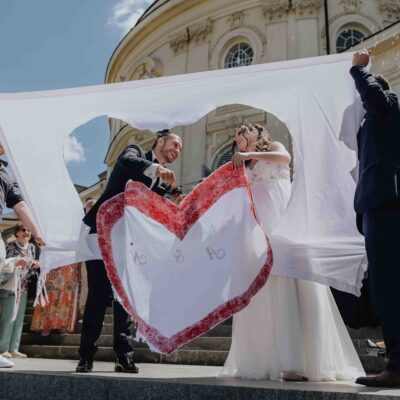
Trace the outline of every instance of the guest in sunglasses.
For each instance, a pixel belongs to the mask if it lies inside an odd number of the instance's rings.
[[[3,281],[0,286],[0,302],[2,311],[0,319],[0,351],[2,356],[8,358],[26,358],[25,354],[18,352],[20,343],[27,300],[28,283],[30,278],[34,273],[35,269],[39,268],[39,263],[35,259],[35,246],[30,241],[31,237],[31,233],[30,229],[19,223],[14,227],[14,233],[16,240],[6,245],[6,257],[25,261],[24,266],[16,267],[9,274],[3,274]]]

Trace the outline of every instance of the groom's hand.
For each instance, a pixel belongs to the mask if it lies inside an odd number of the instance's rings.
[[[361,50],[363,51],[358,51],[353,54],[353,60],[352,64],[353,66],[357,65],[361,65],[366,66],[368,65],[370,59],[369,54],[367,50]]]
[[[176,180],[175,175],[173,171],[168,169],[161,165],[160,165],[157,170],[156,175],[158,177],[166,184],[172,186],[176,186]]]

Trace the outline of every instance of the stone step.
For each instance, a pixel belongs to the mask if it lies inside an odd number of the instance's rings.
[[[113,315],[106,315],[104,321],[105,324],[113,324]],[[25,315],[24,322],[30,325],[32,321],[32,315]]]
[[[188,365],[196,365],[223,366],[229,351],[201,350],[179,350],[170,356],[166,356],[155,352],[152,352],[148,349],[140,347],[135,349],[135,361],[145,363],[164,363]],[[29,357],[36,358],[59,359],[71,359],[76,360],[79,358],[78,353],[78,346],[62,346],[40,345],[21,345],[20,351],[26,353]],[[385,368],[386,362],[385,358],[366,354],[360,356],[361,361],[367,373],[379,373]],[[111,347],[99,347],[95,359],[101,361],[115,361],[115,355]]]
[[[32,306],[26,307],[25,315],[33,315],[35,307],[34,308],[32,304]],[[106,315],[113,315],[113,308],[111,307],[107,307],[106,310]]]
[[[80,340],[80,334],[53,334],[44,337],[37,333],[22,333],[21,343],[24,345],[39,345],[62,346],[79,346]],[[225,351],[229,351],[231,342],[231,337],[222,337],[202,336],[194,340],[182,347],[182,350],[204,350]],[[353,343],[359,355],[377,355],[377,353],[367,348],[365,339],[353,339]],[[113,347],[113,335],[109,334],[107,335],[101,335],[97,344],[101,347]],[[148,347],[146,343],[141,341],[134,341],[134,348],[146,348]]]
[[[36,333],[23,333],[21,339],[21,345],[39,345],[62,346],[79,346],[80,342],[80,334],[52,334],[48,336],[42,336]],[[196,339],[182,347],[182,350],[206,350],[229,351],[231,340],[229,337],[204,337],[206,336],[197,338]],[[99,339],[97,345],[101,347],[108,347],[112,348],[113,344],[113,335],[102,335]],[[146,348],[148,347],[146,343],[141,341],[135,341],[134,344],[135,348]]]
[[[135,362],[142,363],[164,363],[190,365],[201,365],[218,366],[223,365],[228,354],[228,351],[196,350],[179,350],[170,356],[166,356],[159,353],[153,352],[145,348],[135,348]],[[20,351],[27,354],[30,358],[65,359],[79,359],[78,350],[78,346],[57,346],[35,345],[20,345]],[[95,357],[96,360],[103,361],[115,361],[115,355],[111,347],[99,347]]]
[[[354,339],[365,339],[369,338],[375,341],[381,340],[382,336],[382,332],[380,327],[364,327],[359,329],[347,328],[351,338]],[[229,318],[216,327],[212,330],[206,333],[205,335],[210,336],[219,336],[224,337],[231,336],[231,331],[232,318]],[[108,306],[104,323],[103,334],[112,334],[113,314],[113,308]],[[24,322],[30,325],[32,318],[31,316],[33,311],[33,307],[27,310]],[[81,331],[81,323],[78,322],[76,331],[79,332]],[[29,329],[24,329],[25,333],[29,331]],[[107,325],[111,325],[111,327],[107,327]]]
[[[367,347],[367,344],[366,339],[352,339],[353,344],[358,354],[377,354],[377,351],[371,350],[371,349]],[[383,339],[374,339],[377,341],[381,341]]]
[[[379,357],[375,355],[369,354],[363,354],[359,355],[361,362],[366,372],[370,374],[376,374],[382,372],[385,368],[387,363],[387,359],[384,357]]]
[[[374,340],[379,340],[383,337],[381,328],[379,327],[364,327],[359,329],[355,329],[347,327],[348,331],[352,339],[366,339],[368,338]]]
[[[222,324],[217,326],[208,332],[204,334],[204,336],[211,337],[231,337],[232,327],[231,325],[226,325]],[[114,324],[110,323],[103,324],[102,335],[113,335],[113,325]],[[28,333],[30,332],[30,323],[24,322],[23,328],[23,332]],[[76,326],[76,333],[80,333],[82,328],[82,323],[78,322]]]
[[[103,326],[101,334],[104,335],[112,335],[113,333],[113,324],[111,323],[107,323],[109,324],[103,324]],[[31,332],[30,328],[31,324],[26,322],[24,322],[23,327],[23,332],[25,333],[29,333]],[[79,333],[80,335],[82,328],[82,323],[80,322],[79,321],[76,325],[75,333]]]
[[[232,333],[232,325],[224,324],[223,324],[215,327],[211,330],[205,333],[203,336],[218,337],[231,337]]]

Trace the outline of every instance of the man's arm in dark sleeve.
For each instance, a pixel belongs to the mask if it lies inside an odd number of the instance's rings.
[[[6,206],[11,209],[12,208],[18,203],[24,200],[21,194],[17,183],[15,182],[10,184],[9,189],[6,194],[5,198],[6,202]]]
[[[391,108],[396,102],[394,97],[390,96],[384,91],[379,83],[373,75],[362,65],[355,65],[350,69],[350,73],[354,80],[356,88],[359,93],[365,109],[368,112],[381,115]]]
[[[133,145],[128,147],[127,147],[119,157],[117,163],[122,169],[128,172],[134,171],[138,173],[142,173],[149,167],[154,164],[148,160],[141,157],[141,153],[138,147]]]

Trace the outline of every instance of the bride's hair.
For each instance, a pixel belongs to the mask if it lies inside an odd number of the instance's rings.
[[[258,133],[258,138],[256,144],[256,151],[261,152],[266,152],[270,151],[270,146],[272,142],[272,140],[269,134],[269,133],[265,127],[259,124],[248,123],[241,126],[236,130],[239,131],[247,131],[245,130],[251,131],[256,130]]]

